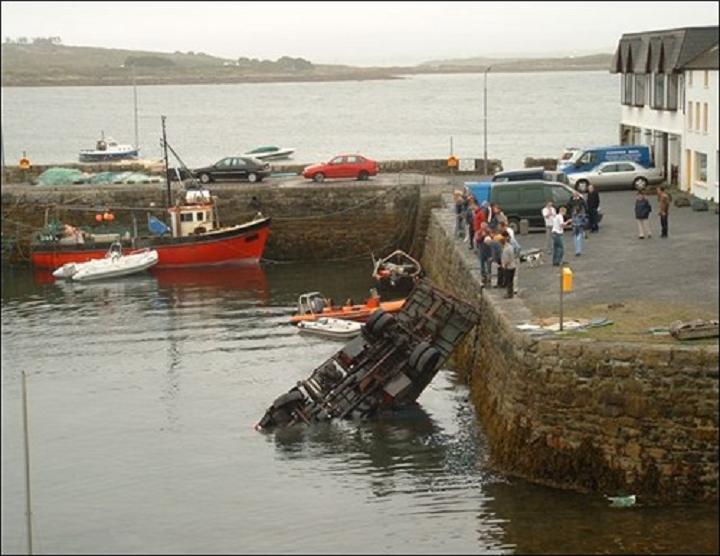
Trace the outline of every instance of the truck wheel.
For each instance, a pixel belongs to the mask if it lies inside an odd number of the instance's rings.
[[[279,408],[293,402],[296,402],[304,400],[304,396],[299,390],[294,390],[289,392],[278,397],[273,403],[273,408]]]
[[[395,321],[395,319],[393,315],[385,313],[375,321],[370,329],[372,334],[378,337],[382,335]]]
[[[411,368],[415,368],[416,365],[420,357],[431,345],[428,341],[423,341],[416,345],[411,354],[408,360],[408,364]]]
[[[435,347],[431,346],[423,352],[416,364],[415,369],[422,375],[431,372],[436,366],[442,354]]]

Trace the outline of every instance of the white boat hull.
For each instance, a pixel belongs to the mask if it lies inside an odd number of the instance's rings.
[[[273,151],[264,153],[244,153],[243,156],[247,156],[266,161],[271,160],[278,160],[290,158],[293,153],[295,149],[289,148],[281,149],[277,151]]]
[[[96,259],[82,263],[67,263],[53,272],[53,277],[81,282],[120,277],[129,275],[144,271],[156,265],[158,261],[158,254],[156,250],[148,250],[138,253],[134,253],[113,257],[106,257],[102,259]]]
[[[334,339],[349,339],[355,337],[361,333],[362,324],[358,322],[327,317],[323,317],[313,321],[302,321],[298,323],[298,329],[302,332]]]

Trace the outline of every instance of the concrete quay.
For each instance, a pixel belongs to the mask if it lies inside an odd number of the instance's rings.
[[[538,310],[550,311],[559,294],[559,269],[548,264],[532,269],[520,266],[520,295],[508,301],[499,290],[482,288],[478,259],[467,245],[454,237],[454,217],[448,206],[433,211],[422,260],[430,278],[443,288],[478,305],[482,320],[455,353],[455,364],[470,384],[473,402],[489,442],[494,466],[505,473],[552,486],[608,495],[637,494],[640,504],[718,500],[718,341],[680,342],[669,337],[648,334],[642,321],[611,312],[610,306],[660,298],[660,306],[675,302],[696,315],[704,303],[710,314],[718,309],[711,296],[717,297],[717,270],[706,271],[717,253],[717,222],[714,213],[692,213],[690,208],[672,209],[669,240],[651,239],[638,248],[630,193],[603,194],[604,221],[599,236],[592,235],[576,269],[576,294],[604,307],[604,313],[617,323],[590,331],[539,335],[518,329],[517,325],[533,321]],[[518,237],[525,247],[544,245],[543,234]],[[647,317],[665,322],[666,313],[648,311]],[[633,260],[634,268],[617,271],[617,267]],[[672,272],[658,267],[675,265],[676,276],[671,280]],[[585,306],[570,301],[569,313]],[[698,292],[690,291],[704,280],[708,283]],[[568,234],[566,249],[573,260]],[[589,313],[572,315],[591,317],[600,315]],[[655,247],[661,254],[649,254]],[[594,283],[589,276],[596,271]]]

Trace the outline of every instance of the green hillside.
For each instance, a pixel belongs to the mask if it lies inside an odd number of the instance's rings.
[[[308,60],[284,56],[275,61],[252,59],[244,57],[234,60],[212,56],[203,53],[181,52],[168,53],[133,50],[61,45],[50,40],[42,40],[31,43],[6,42],[2,44],[2,86],[101,85],[126,85],[132,83],[133,69],[138,84],[172,84],[294,81],[330,81],[398,78],[402,75],[421,73],[446,73],[483,71],[490,64],[493,72],[549,71],[570,70],[608,70],[611,58],[609,54],[575,57],[526,59],[474,58],[428,62],[412,67],[377,68],[314,64]]]

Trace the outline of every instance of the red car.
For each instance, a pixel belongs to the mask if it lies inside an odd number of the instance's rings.
[[[327,178],[355,178],[359,180],[366,180],[371,176],[377,175],[378,171],[378,165],[376,161],[368,159],[355,153],[354,155],[338,155],[326,163],[317,164],[306,167],[303,172],[303,177],[319,182],[323,181]]]

